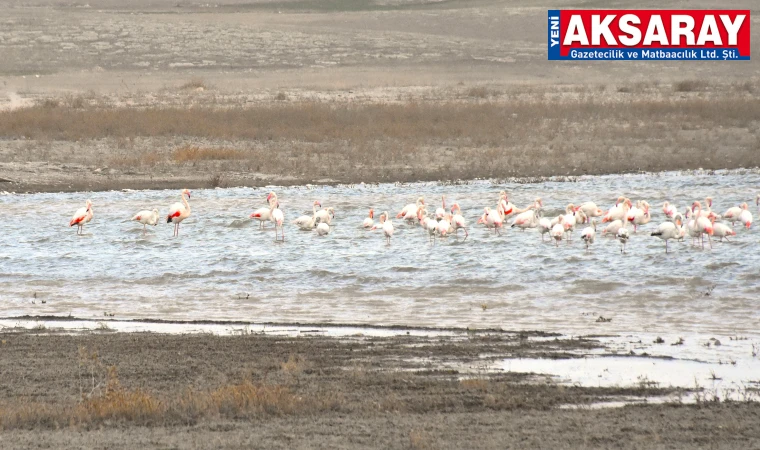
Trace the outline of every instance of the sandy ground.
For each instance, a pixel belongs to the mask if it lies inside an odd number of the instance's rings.
[[[760,86],[757,62],[554,62],[546,60],[546,12],[547,8],[599,6],[594,2],[478,1],[371,0],[351,1],[298,0],[208,3],[159,1],[69,3],[41,0],[21,3],[5,2],[0,34],[0,110],[9,111],[51,101],[91,108],[236,107],[250,108],[277,103],[322,102],[339,105],[356,104],[491,102],[506,105],[519,101],[550,106],[555,102],[575,102],[581,109],[590,102],[624,108],[632,102],[652,102],[652,115],[609,118],[569,115],[565,121],[546,121],[532,136],[508,137],[496,144],[463,141],[376,142],[405,148],[403,161],[381,161],[362,168],[336,149],[355,144],[338,140],[321,142],[319,170],[305,171],[286,166],[268,170],[256,170],[262,153],[302,159],[309,141],[226,140],[200,136],[58,139],[32,138],[10,131],[0,138],[0,190],[20,192],[261,185],[274,184],[385,182],[508,176],[540,176],[704,168],[711,169],[757,166],[752,156],[760,141],[757,107],[748,107],[746,122],[697,120],[703,107],[689,104],[688,100],[734,98],[759,104]],[[184,164],[173,163],[169,155],[182,145],[241,148],[250,153],[247,164],[224,160]],[[669,7],[708,8],[715,5],[702,1],[675,3]],[[658,7],[656,2],[618,2],[615,7]],[[155,152],[160,163],[133,162]],[[678,82],[698,80],[698,88],[680,89]],[[752,8],[755,3],[741,0],[731,7]],[[658,111],[683,102],[683,111]],[[751,27],[756,42],[760,26]],[[653,128],[651,134],[630,129]],[[544,157],[540,166],[531,160]],[[615,159],[617,164],[598,164]]]
[[[293,448],[587,448],[754,448],[760,445],[760,433],[755,425],[760,417],[759,404],[644,405],[600,410],[587,408],[593,402],[623,397],[644,399],[673,392],[648,388],[581,388],[557,385],[538,375],[483,372],[484,361],[507,357],[534,356],[561,358],[600,346],[594,339],[554,339],[541,333],[473,333],[466,337],[420,337],[408,336],[381,338],[280,337],[256,335],[229,336],[104,333],[77,335],[39,335],[7,332],[2,334],[0,369],[4,382],[0,388],[0,409],[38,401],[59,409],[78,401],[81,385],[90,390],[89,364],[82,382],[82,354],[98,353],[93,378],[99,383],[107,367],[116,366],[122,388],[137,389],[167,398],[189,389],[199,391],[245,380],[285,387],[304,399],[320,396],[331,399],[328,407],[284,413],[262,413],[247,417],[213,416],[176,424],[170,419],[143,424],[120,420],[62,429],[43,421],[4,430],[0,438],[4,447],[45,448],[103,447],[108,448]],[[560,409],[564,405],[578,405],[580,409]]]

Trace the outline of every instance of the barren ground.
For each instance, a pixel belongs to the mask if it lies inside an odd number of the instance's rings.
[[[414,336],[381,338],[278,337],[255,335],[232,336],[101,333],[78,335],[40,335],[6,332],[2,336],[0,372],[4,381],[0,393],[1,442],[7,447],[42,448],[92,447],[125,448],[471,448],[753,448],[760,445],[760,434],[756,426],[760,411],[757,403],[717,403],[694,405],[647,405],[600,410],[587,408],[594,402],[624,397],[641,399],[674,392],[650,388],[580,388],[557,385],[543,377],[512,373],[490,373],[481,369],[487,361],[508,357],[541,356],[560,359],[601,345],[593,339],[553,339],[540,333],[473,333],[465,337],[422,338]],[[559,409],[572,404],[581,409]]]

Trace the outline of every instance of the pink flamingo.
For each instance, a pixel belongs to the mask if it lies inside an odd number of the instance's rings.
[[[174,223],[174,232],[173,236],[179,236],[179,224],[190,215],[191,209],[187,200],[192,196],[188,189],[184,189],[181,193],[181,199],[182,203],[178,202],[171,205],[169,209],[169,213],[167,216],[167,223]],[[187,199],[184,199],[186,194]]]
[[[85,224],[90,222],[93,217],[92,202],[88,199],[86,202],[86,206],[78,209],[75,213],[69,225],[71,226],[78,225],[77,235],[83,235],[83,228]]]
[[[271,203],[277,201],[277,197],[274,192],[270,192],[267,197],[266,200],[269,206],[260,208],[254,211],[250,216],[251,219],[259,220],[260,224],[260,229],[263,229],[266,222],[271,220]]]
[[[277,229],[280,228],[281,232],[281,239],[284,243],[284,225],[283,227],[284,220],[284,216],[283,212],[279,208],[279,201],[274,201],[270,207],[271,209],[271,218],[275,225],[275,240],[278,241],[278,234]]]
[[[373,221],[374,215],[374,210],[371,208],[369,211],[368,217],[364,219],[363,224],[362,223],[363,228],[371,228],[374,224],[374,219]]]
[[[458,203],[454,203],[451,208],[452,217],[451,220],[451,224],[454,229],[456,234],[458,235],[458,230],[463,229],[465,233],[465,241],[469,235],[466,226],[466,221],[461,213],[461,209]]]

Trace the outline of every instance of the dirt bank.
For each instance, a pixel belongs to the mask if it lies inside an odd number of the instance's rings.
[[[35,335],[24,333],[2,333],[0,368],[4,382],[0,388],[0,413],[3,445],[15,447],[216,448],[521,448],[751,448],[760,444],[760,433],[755,426],[760,415],[759,404],[721,404],[640,406],[603,410],[560,410],[561,405],[588,405],[596,401],[623,396],[639,398],[670,393],[666,390],[645,388],[582,388],[557,385],[541,376],[482,371],[484,360],[521,356],[566,357],[600,346],[595,340],[556,339],[541,333],[472,333],[466,336],[428,338],[409,336],[377,338],[278,337],[246,334],[238,336],[133,334]]]

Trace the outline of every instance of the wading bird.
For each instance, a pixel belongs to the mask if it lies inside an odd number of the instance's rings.
[[[167,216],[167,223],[174,223],[174,232],[173,236],[178,236],[180,223],[191,214],[191,209],[188,200],[191,196],[189,189],[184,189],[181,193],[181,203],[179,202],[172,204],[169,209],[169,213]],[[184,197],[187,196],[187,199]]]
[[[156,226],[159,218],[159,213],[157,209],[153,209],[152,211],[148,210],[144,210],[137,213],[131,220],[136,221],[144,225],[144,234],[148,233],[146,229],[147,225],[151,225]]]
[[[77,225],[77,235],[83,235],[83,228],[85,224],[90,222],[93,217],[92,202],[88,199],[85,206],[81,208],[77,209],[71,220],[69,225],[72,226]]]

